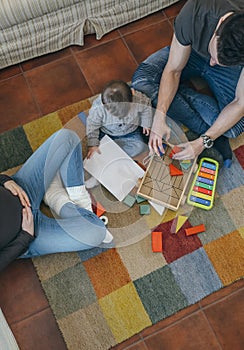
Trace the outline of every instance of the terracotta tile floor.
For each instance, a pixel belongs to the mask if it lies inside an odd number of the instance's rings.
[[[173,31],[172,25],[173,19],[177,14],[185,1],[183,0],[170,7],[140,20],[118,29],[107,35],[98,42],[93,35],[85,37],[85,47],[72,46],[59,52],[40,57],[0,71],[0,113],[1,117],[0,132],[10,129],[99,92],[106,81],[113,78],[119,78],[129,81],[137,65],[150,54],[170,42]],[[243,312],[244,292],[244,281],[237,282],[147,329],[113,349],[148,350],[181,350],[192,349],[213,350],[217,349],[232,350],[244,349],[244,338],[243,334],[244,324]],[[0,305],[11,328],[19,344],[21,350],[67,349],[57,326],[31,261],[14,261],[5,271],[0,273]]]

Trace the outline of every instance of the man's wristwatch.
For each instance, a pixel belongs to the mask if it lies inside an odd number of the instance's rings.
[[[203,134],[204,135],[199,136],[203,138],[203,145],[204,147],[209,149],[210,148],[213,146],[214,142],[215,141],[208,136],[209,135]]]

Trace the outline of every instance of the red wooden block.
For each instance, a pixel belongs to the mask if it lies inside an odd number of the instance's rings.
[[[151,235],[152,243],[152,251],[155,252],[162,252],[163,248],[162,241],[162,232],[153,231]]]
[[[175,145],[172,149],[169,155],[170,158],[172,158],[174,154],[175,154],[181,151],[181,148]]]
[[[186,228],[185,231],[186,235],[188,236],[203,232],[205,231],[205,227],[204,224],[201,224],[190,228]]]
[[[169,155],[170,158],[173,158],[174,153],[175,154],[172,150]]]
[[[96,204],[96,215],[99,217],[103,215],[106,211],[104,207],[98,202]]]
[[[175,145],[172,150],[174,153],[177,153],[181,151],[182,149],[176,145]]]
[[[172,164],[169,164],[170,174],[172,176],[176,176],[183,175],[183,172],[177,168]]]

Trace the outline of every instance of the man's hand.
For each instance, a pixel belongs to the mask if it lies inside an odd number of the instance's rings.
[[[181,160],[188,159],[193,159],[199,155],[204,149],[202,138],[199,138],[195,140],[190,142],[179,144],[177,146],[183,149],[179,152],[175,154],[174,153],[173,159]]]
[[[31,206],[30,201],[27,194],[26,193],[17,183],[12,180],[8,180],[10,181],[6,181],[3,186],[7,189],[14,195],[19,197],[21,204],[25,207],[29,207]]]
[[[87,159],[90,159],[95,152],[99,153],[100,155],[101,153],[98,146],[92,146],[91,148],[90,146],[87,154]]]
[[[32,236],[34,236],[34,224],[33,215],[31,210],[30,207],[24,207],[22,211],[22,229],[27,232]]]
[[[165,141],[168,141],[170,137],[170,133],[171,131],[167,124],[166,123],[165,118],[163,118],[161,113],[160,112],[156,112],[155,114],[153,123],[151,131],[148,145],[150,150],[150,153],[154,152],[158,155],[160,155],[159,149],[164,154],[164,150],[162,144],[162,139],[164,136]]]
[[[143,127],[143,134],[147,136],[149,136],[150,132],[150,128]]]

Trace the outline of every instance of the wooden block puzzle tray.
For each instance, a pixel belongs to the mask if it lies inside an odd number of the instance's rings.
[[[152,156],[146,171],[138,189],[137,194],[145,198],[149,199],[166,207],[175,211],[179,208],[180,204],[185,201],[185,195],[186,188],[188,184],[192,174],[196,169],[196,159],[190,161],[190,166],[186,169],[183,168],[180,161],[174,160],[169,156],[172,151],[172,147],[167,146],[165,150],[165,154],[161,156],[156,155]],[[183,175],[171,176],[169,166],[170,164],[182,171]]]

